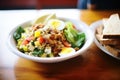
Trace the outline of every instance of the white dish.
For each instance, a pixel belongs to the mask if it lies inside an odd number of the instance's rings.
[[[90,27],[91,28],[94,35],[94,41],[95,43],[98,47],[99,48],[107,54],[115,58],[120,60],[120,58],[115,56],[111,53],[103,46],[102,47],[102,43],[101,45],[100,43],[97,39],[95,35],[95,34],[97,27],[101,26],[102,24],[102,20],[98,20],[100,21],[97,21],[91,24]]]
[[[82,48],[79,50],[74,54],[73,54],[66,56],[58,57],[48,58],[44,58],[31,56],[24,54],[21,52],[16,48],[16,44],[13,38],[13,34],[18,27],[20,26],[25,27],[25,26],[30,24],[31,22],[32,21],[28,21],[21,24],[17,26],[9,33],[8,40],[8,48],[15,54],[26,59],[27,59],[38,62],[47,63],[51,63],[63,61],[77,56],[81,54],[89,48],[93,41],[93,35],[89,27],[84,23],[83,22],[72,19],[65,18],[61,18],[61,19],[69,21],[72,21],[74,25],[75,25],[77,29],[85,33],[86,37],[86,41]]]

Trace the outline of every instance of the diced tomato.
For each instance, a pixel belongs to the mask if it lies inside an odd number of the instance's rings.
[[[45,41],[43,37],[41,36],[37,39],[40,43],[44,43]]]
[[[30,42],[26,39],[24,40],[23,40],[22,44],[25,45],[29,43]]]

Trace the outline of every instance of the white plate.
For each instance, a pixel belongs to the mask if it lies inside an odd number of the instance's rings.
[[[102,47],[102,43],[101,45],[100,43],[97,39],[95,35],[95,34],[97,27],[101,26],[102,24],[102,20],[98,20],[100,21],[97,21],[91,24],[90,27],[91,28],[94,35],[94,41],[97,46],[103,51],[109,55],[115,58],[120,60],[120,58],[115,56],[111,53],[103,46]]]
[[[60,18],[66,21],[70,21],[75,25],[78,30],[80,30],[85,33],[86,37],[86,41],[82,48],[79,50],[74,54],[73,54],[66,56],[60,57],[46,58],[36,57],[27,55],[19,51],[16,47],[15,40],[14,42],[13,35],[16,29],[20,26],[24,27],[28,25],[30,25],[31,21],[28,21],[16,26],[17,27],[13,28],[8,37],[8,48],[15,54],[26,59],[27,59],[38,62],[46,63],[50,63],[63,61],[77,56],[81,54],[89,48],[93,41],[93,35],[89,27],[83,22],[77,20],[65,18]]]

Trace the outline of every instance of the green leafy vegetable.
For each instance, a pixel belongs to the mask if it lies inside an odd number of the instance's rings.
[[[35,48],[33,52],[31,53],[35,56],[40,56],[44,53],[44,49],[41,49]]]
[[[24,33],[25,32],[23,28],[22,27],[18,27],[14,34],[13,35],[14,39],[17,40],[21,38],[21,33]]]
[[[79,47],[79,48],[84,44],[85,40],[85,33],[81,32],[80,32],[74,28],[72,23],[70,22],[66,22],[66,30],[65,28],[64,33],[67,39],[72,45],[74,47]]]

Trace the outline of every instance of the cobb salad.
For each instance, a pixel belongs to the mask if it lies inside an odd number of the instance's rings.
[[[38,18],[31,23],[32,25],[25,27],[19,26],[14,33],[13,38],[15,39],[16,43],[16,47],[17,47],[19,51],[23,52],[25,54],[37,57],[56,57],[65,56],[71,54],[75,54],[75,52],[81,48],[84,44],[86,39],[85,33],[77,30],[74,24],[70,21],[65,21],[61,19],[57,18],[55,14],[49,14],[51,15],[46,15]]]

